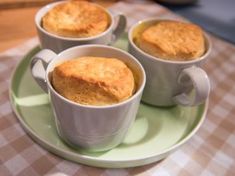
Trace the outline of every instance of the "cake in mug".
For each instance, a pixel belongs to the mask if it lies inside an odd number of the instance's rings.
[[[205,52],[205,41],[202,29],[198,26],[193,24],[176,21],[165,20],[159,21],[154,24],[149,26],[145,29],[135,38],[135,42],[138,47],[142,50],[151,55],[161,59],[177,61],[182,61],[193,60],[198,58],[202,56]]]
[[[55,90],[64,97],[77,103],[88,105],[95,105],[100,106],[105,105],[109,105],[121,102],[131,97],[135,91],[135,81],[134,76],[132,72],[125,63],[118,59],[114,58],[96,57],[85,56],[66,61],[55,67],[52,73],[52,84]]]
[[[110,18],[106,11],[102,8],[96,4],[84,1],[66,1],[68,2],[61,3],[57,5],[48,11],[42,18],[41,24],[44,29],[50,33],[60,36],[64,37],[81,38],[85,38],[95,36],[100,34],[108,28],[110,24]]]

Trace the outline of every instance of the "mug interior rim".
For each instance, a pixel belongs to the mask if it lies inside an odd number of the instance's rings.
[[[88,44],[90,45],[85,45],[72,47],[65,50],[61,52],[51,60],[47,67],[46,72],[46,83],[50,90],[57,96],[64,101],[70,104],[82,107],[94,109],[103,109],[112,108],[116,107],[121,106],[128,103],[136,98],[142,93],[145,86],[146,80],[146,75],[143,67],[137,59],[133,56],[127,52],[120,49],[109,46],[102,45]],[[139,88],[135,92],[132,96],[125,100],[115,104],[98,106],[99,105],[86,105],[78,103],[75,102],[64,97],[57,92],[53,87],[51,82],[49,78],[49,69],[50,67],[57,58],[60,57],[67,52],[84,48],[95,48],[93,47],[103,49],[115,50],[119,52],[121,52],[127,56],[128,56],[129,60],[132,60],[132,64],[133,62],[141,71],[141,80]]]
[[[178,21],[173,19],[169,19],[159,18],[160,19],[152,18],[148,18],[150,19],[141,20],[136,23],[132,26],[128,32],[128,38],[129,44],[131,44],[135,49],[136,50],[149,59],[153,60],[154,61],[159,61],[164,63],[175,64],[185,65],[190,64],[197,63],[207,58],[207,57],[211,52],[211,42],[207,34],[203,31],[203,35],[205,40],[206,48],[206,49],[205,53],[201,56],[195,59],[187,61],[186,61],[168,60],[157,57],[151,55],[146,52],[145,52],[141,49],[134,43],[132,34],[133,34],[134,29],[135,29],[140,25],[147,22],[151,22],[166,21]]]
[[[105,35],[110,32],[114,25],[114,20],[112,14],[107,10],[103,7],[98,4],[92,3],[95,5],[99,7],[105,11],[108,15],[111,21],[109,26],[106,30],[99,34],[94,36],[88,37],[79,37],[81,38],[75,37],[65,37],[54,34],[47,31],[41,26],[42,17],[50,10],[54,7],[59,4],[65,3],[68,1],[60,1],[58,2],[53,2],[46,5],[39,9],[36,14],[34,20],[37,28],[42,32],[51,37],[57,38],[62,40],[77,41],[87,41],[96,39],[101,37]]]

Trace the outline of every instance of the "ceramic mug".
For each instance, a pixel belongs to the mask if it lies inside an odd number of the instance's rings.
[[[57,130],[60,137],[66,142],[74,146],[78,146],[93,151],[101,151],[110,149],[121,143],[133,121],[134,121],[137,113],[145,83],[145,73],[143,68],[137,60],[127,52],[109,46],[99,45],[82,45],[84,46],[79,46],[68,49],[58,54],[58,55],[50,50],[44,49],[34,56],[31,62],[31,71],[32,75],[41,88],[49,94],[50,100],[54,114]],[[69,59],[78,58],[76,57],[89,56],[106,57],[117,58],[126,63],[133,72],[136,78],[135,80],[137,89],[133,96],[122,102],[115,104],[102,106],[84,105],[68,100],[55,91],[51,83],[50,76],[55,66]]]
[[[64,3],[67,1],[63,1],[61,2],[57,2],[51,3],[41,8],[37,13],[35,17],[35,22],[37,30],[38,35],[42,49],[49,49],[57,53],[58,53],[68,48],[75,46],[87,44],[103,44],[105,45],[113,43],[125,30],[127,21],[125,16],[123,14],[114,12],[115,11],[108,11],[101,6],[97,5],[98,6],[106,11],[106,12],[109,16],[111,21],[110,26],[102,33],[98,35],[90,37],[84,38],[76,38],[64,37],[56,35],[46,31],[41,25],[41,20],[44,15],[51,9],[55,6],[62,3]]]
[[[207,36],[205,35],[206,52],[201,57],[194,60],[188,61],[176,61],[166,60],[152,56],[142,50],[134,43],[133,39],[133,35],[140,26],[147,24],[151,24],[160,20],[158,19],[146,19],[148,20],[141,21],[132,26],[128,34],[128,39],[129,43],[128,47],[129,53],[136,57],[144,67],[146,74],[146,85],[143,94],[142,100],[147,103],[152,105],[161,106],[171,106],[177,104],[187,106],[192,106],[200,104],[208,98],[210,90],[210,84],[209,79],[207,73],[200,67],[203,63],[208,57],[211,50],[211,44]]]

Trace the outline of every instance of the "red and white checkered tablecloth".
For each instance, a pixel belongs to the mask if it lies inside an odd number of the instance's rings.
[[[210,103],[207,116],[202,126],[193,138],[178,150],[162,161],[141,167],[122,169],[105,169],[86,166],[68,161],[50,153],[41,147],[28,136],[22,128],[15,116],[11,108],[8,95],[8,88],[10,80],[10,76],[14,68],[23,56],[36,45],[39,43],[36,37],[23,44],[0,54],[0,151],[0,176],[17,175],[27,176],[50,175],[75,175],[88,176],[92,175],[105,176],[119,176],[138,175],[145,176],[149,175],[154,176],[173,176],[177,175],[181,176],[194,175],[211,176],[215,175],[217,176],[226,175],[235,176],[235,46],[210,35],[214,49],[205,65],[205,69],[210,77],[212,88],[210,96]],[[180,18],[156,3],[144,3],[140,1],[136,4],[127,1],[115,4],[111,9],[120,11],[126,14],[128,18],[128,27],[137,21],[143,19],[150,17],[171,18],[175,19]]]

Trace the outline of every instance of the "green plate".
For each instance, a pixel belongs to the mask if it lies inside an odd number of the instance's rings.
[[[10,96],[12,106],[17,117],[28,134],[39,144],[49,151],[58,155],[66,159],[92,166],[100,167],[113,168],[133,167],[147,164],[158,161],[164,158],[191,138],[201,125],[205,117],[208,106],[208,101],[200,106],[188,107],[177,106],[168,108],[160,108],[147,105],[142,103],[140,106],[135,123],[131,128],[122,144],[115,148],[106,152],[90,153],[85,150],[72,148],[65,144],[58,136],[53,119],[53,114],[50,106],[48,96],[39,87],[33,79],[30,73],[29,66],[30,61],[33,55],[41,49],[36,47],[26,55],[18,65],[11,79]],[[124,49],[128,46],[124,35],[124,38],[119,40],[114,46]]]

